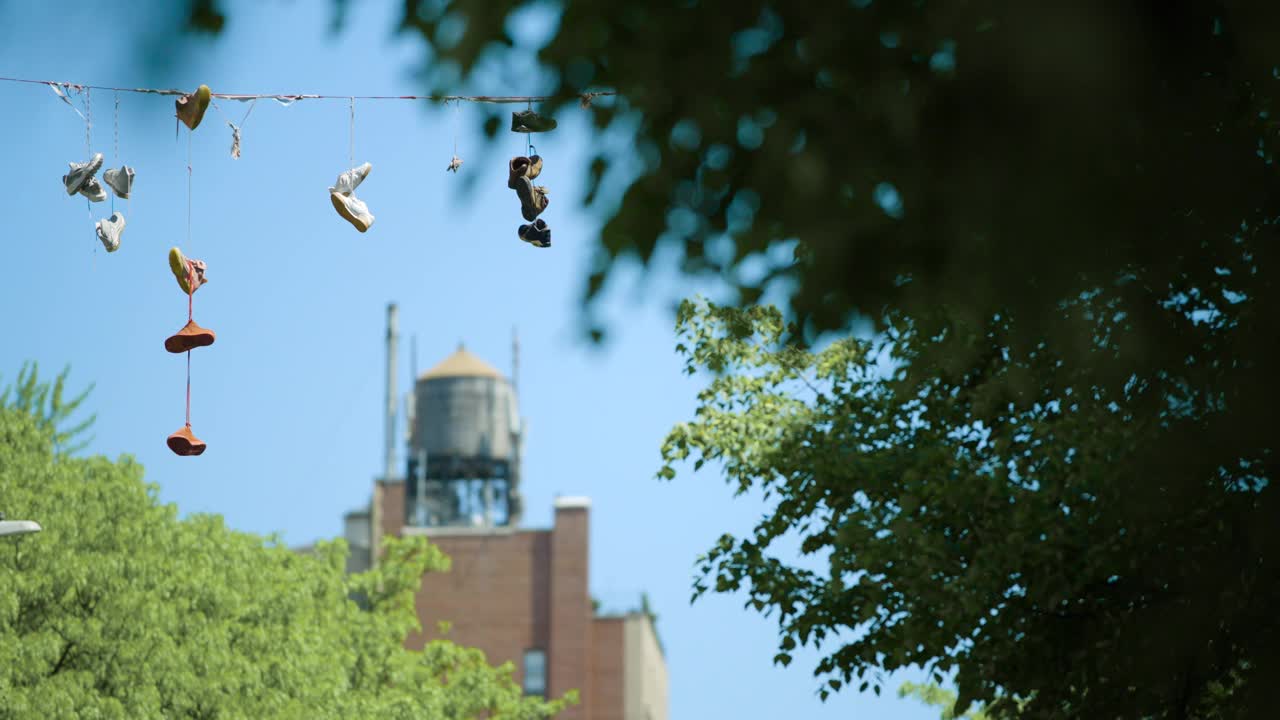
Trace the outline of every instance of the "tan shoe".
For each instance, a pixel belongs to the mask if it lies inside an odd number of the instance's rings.
[[[528,174],[530,163],[530,159],[522,156],[518,156],[512,158],[509,162],[509,167],[508,188],[519,191],[519,184],[521,179],[530,179]]]
[[[211,89],[206,85],[201,85],[194,93],[183,96],[175,101],[176,115],[190,130],[194,131],[201,122],[211,100]]]

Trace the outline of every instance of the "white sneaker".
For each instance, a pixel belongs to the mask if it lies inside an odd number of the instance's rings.
[[[128,199],[130,194],[132,185],[136,174],[133,168],[127,166],[123,166],[119,169],[109,169],[103,173],[103,181],[110,187],[116,196],[124,199]]]
[[[371,170],[371,163],[366,162],[362,165],[347,171],[340,174],[334,186],[329,188],[331,193],[340,193],[344,195],[350,195],[363,181],[367,177]]]
[[[63,176],[63,181],[69,196],[76,194],[87,181],[94,176],[103,164],[103,157],[101,153],[96,153],[90,160],[84,163],[69,162],[70,169],[68,174]]]
[[[96,226],[97,235],[108,253],[116,251],[120,244],[120,237],[125,227],[126,222],[123,213],[117,212],[106,219],[97,221]]]
[[[331,189],[331,200],[339,215],[348,221],[362,233],[367,231],[374,222],[374,216],[370,213],[366,204],[353,195],[345,194]]]
[[[89,177],[81,186],[78,192],[93,202],[103,202],[108,198],[105,190],[95,177]]]

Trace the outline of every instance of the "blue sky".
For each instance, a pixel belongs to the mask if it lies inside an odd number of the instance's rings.
[[[529,422],[524,486],[527,526],[547,526],[556,494],[592,496],[591,587],[607,607],[626,608],[647,590],[658,613],[669,662],[672,717],[931,719],[938,713],[893,695],[901,676],[889,681],[883,698],[846,692],[821,704],[810,672],[819,655],[801,651],[789,668],[774,667],[776,624],[743,608],[741,596],[715,596],[689,605],[693,560],[723,532],[747,532],[765,508],[757,498],[736,498],[712,471],[658,483],[659,443],[672,424],[690,418],[702,379],[685,377],[675,346],[670,301],[703,289],[664,275],[639,286],[633,273],[611,286],[603,308],[614,340],[602,350],[580,340],[578,302],[600,218],[581,209],[586,161],[595,143],[576,111],[565,111],[557,131],[537,139],[552,202],[543,216],[553,228],[553,248],[538,250],[518,241],[519,204],[505,185],[507,157],[523,150],[524,137],[504,132],[493,153],[482,146],[482,110],[400,102],[357,102],[354,158],[375,168],[358,192],[378,219],[362,236],[333,212],[326,189],[348,165],[348,108],[344,101],[259,102],[243,127],[242,158],[231,159],[229,119],[238,122],[248,106],[223,101],[192,137],[192,232],[187,241],[186,130],[175,140],[171,97],[120,95],[119,158],[113,156],[112,94],[93,92],[93,150],[138,169],[135,196],[123,209],[129,222],[119,252],[108,256],[97,242],[84,198],[66,196],[60,181],[69,161],[86,159],[84,122],[45,86],[0,83],[0,163],[9,178],[0,285],[0,385],[12,380],[24,360],[37,360],[47,375],[70,363],[72,385],[97,384],[88,404],[98,416],[91,453],[136,455],[165,500],[188,512],[219,513],[237,530],[280,535],[293,546],[340,534],[342,513],[365,503],[382,462],[385,306],[394,300],[401,308],[400,390],[409,389],[409,337],[416,336],[419,372],[465,343],[469,349],[508,373],[512,326],[521,334],[521,406]],[[399,2],[355,2],[343,34],[329,33],[331,3],[233,3],[230,24],[220,39],[144,37],[132,41],[124,28],[141,27],[163,2],[110,11],[102,4],[47,8],[38,3],[8,3],[0,29],[0,75],[107,85],[187,88],[206,82],[217,92],[412,94],[424,90],[413,78],[423,55],[415,42],[392,34]],[[185,323],[185,298],[168,273],[165,255],[172,244],[209,263],[209,284],[195,296],[195,319],[219,333],[216,345],[193,353],[192,412],[194,430],[210,447],[201,458],[177,458],[163,442],[183,422],[184,359],[163,351],[162,340]],[[492,85],[471,89],[488,94],[528,94],[528,72],[492,72]],[[456,138],[464,164],[458,177],[445,172]],[[109,213],[110,202],[93,206],[95,220]]]

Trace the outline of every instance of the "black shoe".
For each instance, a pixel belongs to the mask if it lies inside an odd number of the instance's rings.
[[[520,239],[537,247],[542,248],[550,247],[551,243],[551,230],[544,220],[539,219],[528,225],[523,225],[519,226],[518,233]]]
[[[524,133],[547,132],[553,130],[557,127],[557,121],[553,118],[541,116],[531,110],[527,110],[512,113],[511,131]]]

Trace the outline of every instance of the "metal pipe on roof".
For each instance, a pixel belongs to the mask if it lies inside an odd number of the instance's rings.
[[[406,406],[405,410],[407,419],[404,440],[407,446],[412,447],[415,432],[416,414],[416,396],[418,372],[417,355],[416,335],[411,335],[410,362],[411,378],[410,389],[405,398]]]
[[[385,464],[383,477],[387,479],[394,477],[395,467],[395,432],[397,409],[396,368],[397,343],[398,339],[397,304],[389,303],[387,307],[387,333],[386,340],[387,362],[387,379],[385,405],[386,416],[385,439]]]

